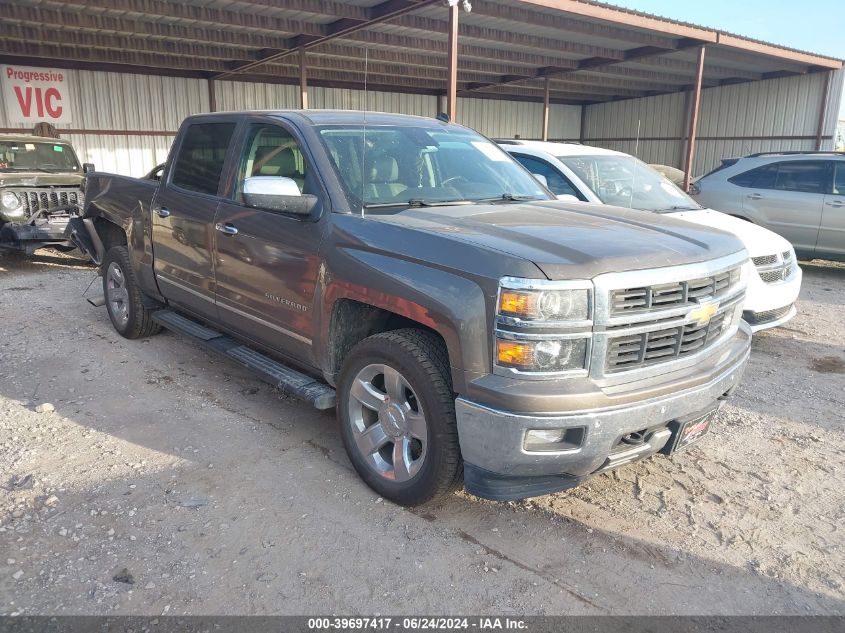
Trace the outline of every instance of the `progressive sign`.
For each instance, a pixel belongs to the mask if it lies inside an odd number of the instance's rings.
[[[30,126],[43,121],[53,124],[66,124],[72,122],[72,114],[69,99],[68,77],[66,71],[13,65],[0,65],[3,99],[9,124],[25,124]]]

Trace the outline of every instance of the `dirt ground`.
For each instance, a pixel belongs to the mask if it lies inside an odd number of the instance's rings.
[[[0,614],[368,614],[453,613],[542,614],[845,614],[845,319],[845,265],[807,263],[798,316],[785,327],[757,335],[744,383],[707,438],[671,460],[660,456],[598,477],[577,490],[516,503],[491,503],[460,493],[436,508],[412,511],[382,501],[357,478],[342,449],[333,415],[281,396],[238,367],[168,333],[130,343],[112,330],[104,308],[93,308],[81,297],[96,273],[76,261],[46,253],[31,260],[0,259]],[[40,412],[46,402],[56,411]]]

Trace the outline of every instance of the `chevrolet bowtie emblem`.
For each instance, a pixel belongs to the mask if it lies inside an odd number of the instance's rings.
[[[719,302],[705,299],[687,313],[685,320],[690,323],[695,323],[702,325],[708,322],[716,313],[719,307]]]

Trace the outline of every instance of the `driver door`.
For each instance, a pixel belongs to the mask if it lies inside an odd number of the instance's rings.
[[[238,170],[232,189],[219,206],[215,218],[214,254],[216,270],[216,299],[221,320],[234,331],[268,349],[306,364],[312,364],[312,341],[316,334],[313,306],[320,264],[319,250],[324,223],[319,220],[326,198],[297,140],[290,130],[277,123],[256,122],[246,126]],[[319,201],[310,216],[300,216],[250,207],[243,199],[244,179],[253,175],[291,178],[302,193],[315,193]]]

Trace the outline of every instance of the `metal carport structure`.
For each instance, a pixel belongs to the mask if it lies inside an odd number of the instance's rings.
[[[314,91],[370,91],[402,96],[386,107],[402,111],[411,95],[427,97],[425,109],[449,112],[453,118],[498,136],[505,127],[490,117],[532,117],[527,136],[575,140],[628,149],[630,144],[692,172],[697,133],[702,125],[712,131],[700,135],[700,142],[740,142],[742,147],[798,149],[821,148],[832,142],[842,82],[842,61],[655,16],[581,0],[475,0],[470,13],[439,0],[238,0],[193,0],[184,3],[165,0],[5,0],[0,3],[0,62],[137,76],[159,76],[201,81],[206,93],[184,107],[198,111],[242,106],[237,94],[244,83],[285,86],[284,97],[260,101],[266,107],[326,106],[308,95]],[[126,126],[105,130],[96,124],[62,130],[68,134],[103,136],[103,131],[126,136],[143,130]],[[78,91],[76,108],[102,111],[102,96]],[[114,95],[127,108],[161,107],[158,103],[139,104],[125,94]],[[745,104],[742,111],[729,112],[731,98]],[[495,102],[510,104],[507,110],[496,109]],[[555,122],[559,114],[568,118],[565,125]],[[174,129],[151,130],[170,135]]]

